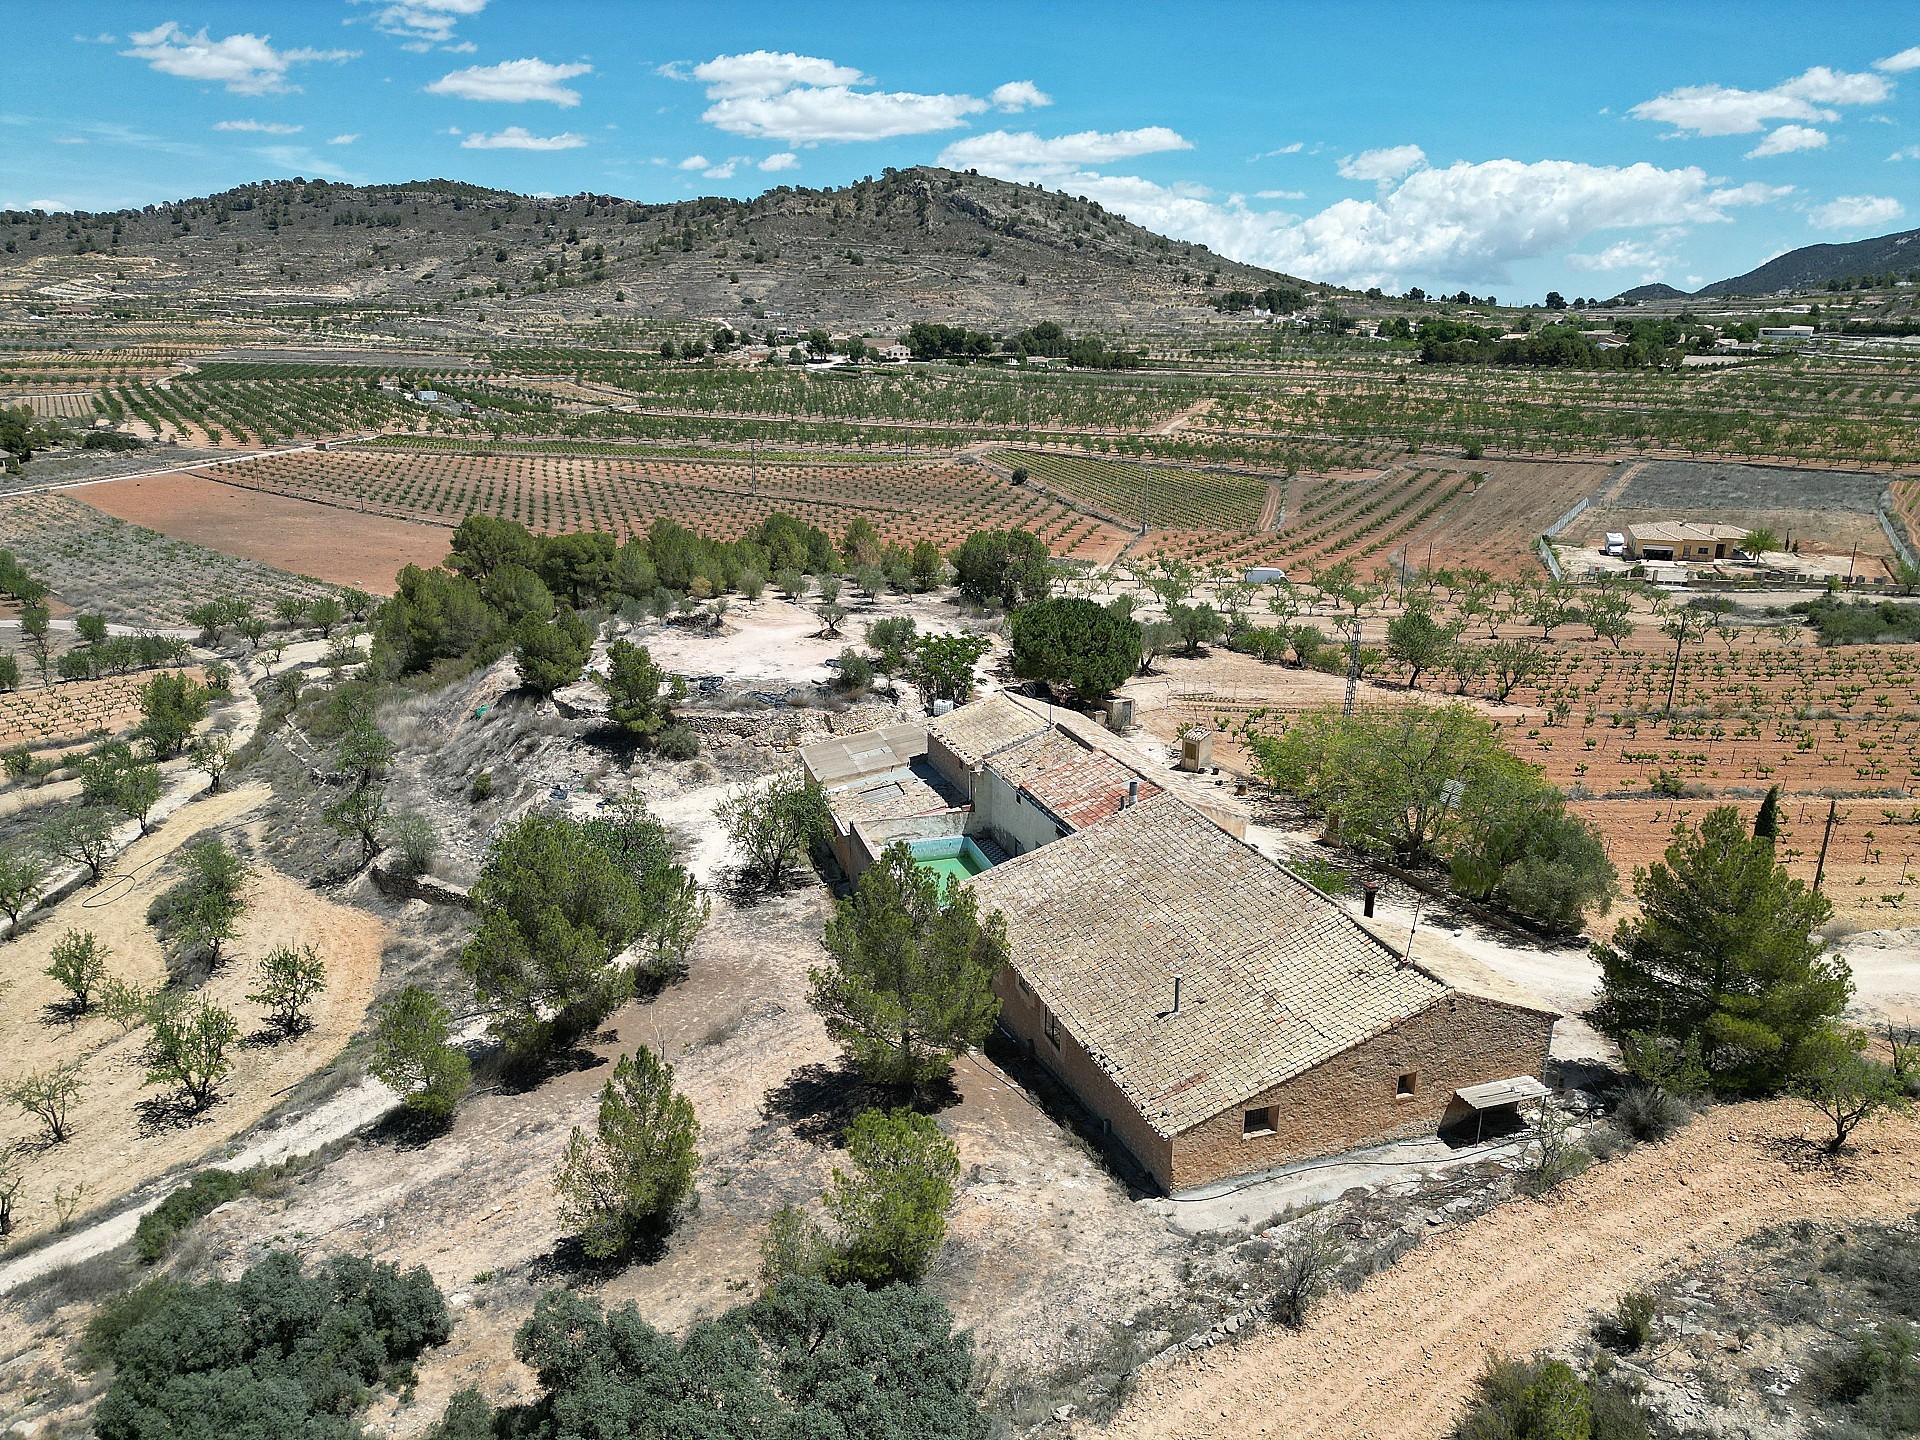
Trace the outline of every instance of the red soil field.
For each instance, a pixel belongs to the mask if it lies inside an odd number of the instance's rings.
[[[406,564],[434,565],[444,561],[452,536],[449,528],[238,487],[192,474],[172,474],[91,485],[81,492],[86,502],[112,516],[229,554],[270,564],[288,571],[381,594],[392,593],[398,570]]]

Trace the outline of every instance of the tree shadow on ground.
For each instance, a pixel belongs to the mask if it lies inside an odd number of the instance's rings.
[[[1757,1142],[1760,1148],[1794,1173],[1827,1175],[1838,1182],[1853,1176],[1856,1169],[1845,1152],[1835,1153],[1822,1144],[1804,1136],[1775,1135],[1761,1138]]]
[[[503,1094],[525,1094],[558,1077],[610,1065],[608,1058],[589,1049],[584,1038],[527,1056],[516,1056],[504,1050],[495,1051],[475,1065],[475,1081],[489,1084]],[[614,1032],[606,1031],[587,1038],[611,1042],[615,1037]]]
[[[841,1146],[845,1131],[860,1114],[869,1109],[889,1110],[903,1105],[929,1115],[958,1104],[962,1097],[949,1077],[908,1093],[893,1087],[873,1084],[843,1065],[815,1063],[798,1067],[768,1093],[762,1112],[766,1119],[789,1127],[796,1137],[814,1145]]]
[[[570,1284],[589,1284],[607,1282],[631,1267],[655,1265],[666,1256],[670,1225],[647,1227],[635,1237],[625,1250],[614,1256],[602,1259],[588,1255],[580,1235],[562,1236],[546,1254],[537,1257],[530,1263],[528,1279],[532,1283],[558,1282]]]
[[[136,1132],[142,1139],[154,1138],[163,1134],[189,1128],[206,1120],[211,1109],[220,1102],[217,1096],[206,1105],[199,1105],[183,1094],[177,1093],[140,1100],[135,1104]]]
[[[794,890],[813,882],[812,874],[797,867],[789,867],[778,877],[770,880],[763,872],[753,867],[743,865],[719,868],[714,874],[713,887],[733,908],[747,910],[767,901],[779,899]]]
[[[401,1150],[421,1150],[452,1132],[454,1118],[451,1114],[442,1116],[425,1115],[402,1104],[395,1107],[367,1132],[367,1137],[373,1144],[387,1144]]]

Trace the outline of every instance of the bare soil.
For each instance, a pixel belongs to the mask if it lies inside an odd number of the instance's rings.
[[[91,485],[84,493],[85,502],[113,516],[235,556],[267,563],[288,571],[381,594],[391,594],[398,570],[405,565],[435,566],[445,560],[450,540],[448,529],[230,485],[198,474],[170,474]]]
[[[196,1117],[178,1114],[164,1091],[143,1087],[145,1029],[124,1033],[97,1013],[69,1020],[59,1006],[66,992],[44,973],[53,945],[69,930],[91,931],[110,949],[109,973],[136,985],[151,986],[166,976],[164,955],[144,917],[149,903],[179,876],[168,861],[183,844],[209,831],[241,826],[268,796],[253,786],[199,799],[116,857],[107,879],[80,890],[44,913],[21,936],[0,947],[0,979],[10,983],[0,1015],[0,1082],[69,1062],[81,1065],[86,1087],[72,1112],[73,1134],[67,1142],[38,1149],[15,1213],[18,1236],[25,1239],[55,1224],[55,1193],[85,1187],[78,1209],[89,1210],[128,1194],[153,1177],[213,1151],[273,1110],[282,1091],[332,1059],[359,1027],[378,978],[384,928],[378,919],[325,898],[269,867],[255,866],[232,956],[198,993],[234,1011],[247,1037],[263,1029],[259,1008],[244,998],[255,985],[254,961],[275,946],[313,944],[327,961],[328,987],[316,1005],[313,1029],[276,1045],[250,1040],[234,1051],[235,1068],[214,1106]],[[0,1120],[0,1137],[31,1141],[36,1127],[11,1106]]]

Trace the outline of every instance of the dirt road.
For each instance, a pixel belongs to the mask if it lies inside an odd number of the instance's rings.
[[[1903,1118],[1878,1123],[1858,1133],[1854,1153],[1836,1166],[1808,1159],[1801,1137],[1813,1133],[1807,1106],[1783,1101],[1720,1108],[1662,1146],[1647,1146],[1574,1180],[1545,1202],[1517,1201],[1427,1242],[1354,1293],[1328,1299],[1305,1332],[1267,1331],[1231,1350],[1210,1351],[1146,1376],[1124,1412],[1100,1434],[1120,1440],[1195,1440],[1262,1435],[1312,1436],[1316,1440],[1412,1440],[1443,1436],[1488,1354],[1529,1353],[1583,1333],[1592,1316],[1666,1267],[1724,1249],[1753,1231],[1798,1218],[1887,1216],[1910,1212],[1920,1200],[1920,1128]]]

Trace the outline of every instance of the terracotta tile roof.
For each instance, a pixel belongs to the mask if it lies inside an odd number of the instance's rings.
[[[983,912],[998,911],[1005,917],[1014,967],[1158,1132],[1173,1136],[1311,1067],[1452,994],[1448,986],[1416,966],[1406,966],[1331,900],[1238,841],[1175,796],[1158,795],[969,880]],[[1180,1011],[1170,1013],[1175,974],[1183,977]]]
[[[1141,799],[1161,792],[1159,787],[1105,752],[1093,749],[1058,730],[1050,730],[993,754],[986,765],[1017,789],[1023,789],[1067,824],[1078,830],[1115,814],[1122,808],[1130,781],[1139,779]]]
[[[1027,737],[1043,732],[1050,728],[1046,719],[1029,711],[1004,695],[995,694],[962,706],[935,720],[927,728],[928,734],[937,738],[965,764],[978,766],[989,755]]]

